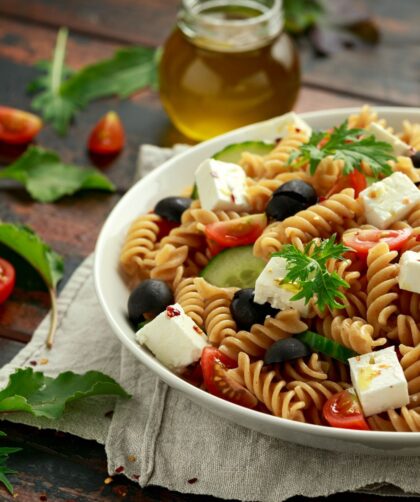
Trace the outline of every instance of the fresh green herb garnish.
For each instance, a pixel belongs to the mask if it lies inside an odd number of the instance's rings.
[[[22,257],[36,269],[42,278],[48,288],[51,301],[51,322],[47,340],[47,345],[51,347],[57,324],[56,286],[62,277],[64,269],[64,263],[62,257],[56,253],[31,230],[24,226],[0,222],[0,242],[14,251]]]
[[[49,419],[57,419],[61,417],[67,403],[90,396],[105,395],[112,395],[126,398],[131,397],[114,379],[98,371],[90,371],[81,375],[69,371],[62,373],[54,378],[45,376],[42,372],[35,372],[30,368],[17,370],[9,377],[9,381],[6,387],[0,391],[0,412],[27,412],[39,417],[45,417]],[[13,494],[13,488],[7,476],[16,473],[5,465],[9,454],[22,450],[18,448],[0,447],[0,483],[3,483],[9,492]],[[0,432],[0,438],[6,433]]]
[[[62,135],[66,134],[69,124],[77,112],[94,99],[116,95],[122,99],[147,86],[157,88],[157,69],[160,50],[137,46],[124,48],[116,52],[112,58],[87,66],[79,71],[73,73],[64,65],[67,37],[67,28],[61,28],[58,34],[52,62],[43,62],[37,65],[47,73],[35,80],[27,89],[32,92],[40,92],[32,101],[32,107],[41,113],[47,122],[51,122],[55,129]]]
[[[309,142],[301,146],[299,150],[294,151],[289,158],[289,163],[298,167],[309,162],[311,175],[314,174],[318,165],[322,159],[331,156],[335,159],[340,159],[344,161],[344,174],[349,174],[355,169],[361,171],[361,163],[364,162],[370,166],[375,177],[379,175],[387,176],[393,173],[388,161],[395,160],[391,145],[385,142],[379,141],[372,135],[363,137],[367,132],[362,129],[349,129],[346,121],[339,126],[334,128],[332,132],[314,132],[311,137]]]
[[[324,240],[318,243],[312,242],[305,245],[304,251],[300,251],[294,246],[290,244],[283,246],[280,252],[272,254],[287,259],[287,273],[282,282],[296,284],[301,290],[290,299],[293,301],[304,298],[306,305],[311,298],[315,298],[316,303],[322,312],[327,305],[330,309],[337,308],[342,308],[345,306],[337,301],[345,299],[344,295],[340,290],[341,287],[348,288],[349,284],[341,278],[335,271],[331,273],[326,269],[327,261],[332,258],[342,260],[344,252],[348,250],[343,244],[334,242],[336,237],[334,233],[328,240]]]
[[[34,199],[40,202],[52,202],[57,200],[66,195],[71,195],[80,190],[97,190],[114,191],[115,187],[108,178],[95,169],[86,169],[73,165],[63,163],[55,152],[46,150],[39,147],[31,146],[18,160],[0,172],[0,179],[11,179],[23,184]]]

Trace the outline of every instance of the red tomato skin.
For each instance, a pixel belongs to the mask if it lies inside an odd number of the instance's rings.
[[[237,363],[224,354],[218,349],[214,347],[205,347],[202,353],[200,364],[203,372],[204,384],[209,393],[228,401],[249,408],[255,408],[259,401],[244,387],[230,378],[226,374],[226,370],[237,367]]]
[[[0,140],[7,144],[20,145],[29,143],[38,134],[41,129],[43,124],[41,119],[37,116],[31,113],[21,110],[9,107],[0,106]]]
[[[208,241],[213,241],[224,248],[241,246],[253,244],[262,233],[267,224],[267,217],[264,213],[246,216],[232,220],[212,223],[205,226],[205,234]]]
[[[90,135],[88,142],[88,149],[95,154],[111,155],[119,153],[125,145],[125,135],[122,123],[119,117],[116,113],[111,111],[107,113],[104,117],[102,117],[94,127]]]
[[[399,250],[410,237],[412,234],[412,230],[408,228],[405,228],[400,230],[382,230],[376,229],[356,230],[356,233],[351,231],[345,232],[342,239],[344,245],[356,251],[361,258],[366,256],[371,248],[375,246],[379,242],[384,242],[388,244],[390,250]]]
[[[333,194],[338,193],[342,190],[346,188],[353,188],[355,191],[355,197],[357,198],[362,190],[364,190],[367,186],[367,181],[365,176],[361,172],[356,169],[349,174],[345,176],[341,176],[338,180],[329,191],[325,197],[328,198]]]
[[[323,407],[323,415],[325,419],[331,427],[357,430],[370,430],[370,429],[364,417],[360,406],[356,397],[348,392],[346,389],[336,394],[326,401]]]
[[[159,226],[159,231],[157,236],[157,240],[159,241],[169,234],[171,230],[175,228],[180,226],[180,224],[176,222],[173,222],[163,219],[160,220],[155,223]]]
[[[0,259],[0,304],[4,303],[8,299],[12,292],[14,288],[15,284],[15,270],[13,266],[7,261],[1,258]]]

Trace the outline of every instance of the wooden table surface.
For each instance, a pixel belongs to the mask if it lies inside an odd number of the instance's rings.
[[[156,46],[162,43],[173,25],[179,1],[170,0],[0,0],[0,103],[29,110],[30,99],[25,92],[26,85],[38,74],[33,65],[37,60],[50,58],[58,27],[65,25],[71,29],[67,60],[71,67],[78,68],[99,58],[110,56],[117,47],[131,43]],[[86,193],[51,204],[36,204],[21,188],[15,187],[0,190],[0,219],[28,224],[65,257],[65,276],[61,287],[84,258],[93,250],[100,227],[110,210],[129,187],[133,177],[139,143],[169,145],[180,139],[161,107],[158,95],[147,90],[122,103],[112,99],[95,102],[79,115],[67,137],[61,139],[47,126],[40,135],[37,143],[54,149],[67,161],[89,166],[90,160],[85,151],[86,138],[93,124],[109,109],[115,109],[122,117],[127,133],[128,144],[123,153],[105,172],[117,186],[117,192],[111,195]],[[316,58],[308,47],[302,47],[303,86],[295,110],[302,111],[366,104],[420,106],[420,68],[418,63],[420,39],[420,9],[417,0],[406,0],[402,2],[366,0],[362,3],[373,15],[381,31],[381,42],[377,46],[339,52],[328,58]],[[146,501],[210,501],[214,498],[176,494],[160,488],[141,489],[120,475],[110,484],[103,484],[107,475],[104,449],[100,445],[71,436],[2,422],[1,429],[7,432],[9,443],[24,447],[22,454],[13,455],[9,464],[19,472],[13,479],[18,500],[23,501]],[[19,283],[10,301],[0,307],[0,364],[7,363],[26,343],[49,308],[48,295],[28,267],[25,271],[25,284]],[[380,497],[350,494],[329,497],[329,500],[379,500]],[[9,152],[0,152],[0,165],[6,165],[12,158]],[[5,491],[0,489],[0,500],[11,500]]]

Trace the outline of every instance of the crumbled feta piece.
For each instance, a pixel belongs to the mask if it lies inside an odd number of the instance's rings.
[[[245,184],[246,176],[244,170],[237,164],[220,161],[213,159],[208,159],[202,162],[195,173],[195,178],[198,190],[201,207],[207,210],[221,210],[250,211],[250,206],[246,194],[246,188]]]
[[[303,316],[307,316],[309,311],[309,304],[305,304],[304,298],[293,302],[289,299],[299,292],[299,288],[293,284],[288,283],[282,284],[282,279],[287,275],[287,259],[279,257],[272,257],[257,279],[255,284],[254,301],[259,304],[270,303],[272,307],[283,310],[293,308],[299,311]]]
[[[179,304],[175,304],[168,307],[155,318],[143,326],[136,334],[136,339],[139,344],[144,345],[153,353],[160,362],[169,368],[179,372],[189,365],[199,360],[201,356],[202,351],[208,344],[206,335],[184,311]]]
[[[389,347],[381,350],[357,356],[349,359],[351,379],[362,407],[365,416],[369,416],[383,412],[389,409],[398,408],[409,403],[408,385],[402,368],[398,360],[394,347]]]
[[[420,293],[420,252],[407,251],[402,254],[399,262],[400,266],[399,277],[399,287],[405,290],[416,293]]]
[[[380,125],[376,123],[371,123],[369,130],[375,137],[379,141],[387,142],[392,146],[394,155],[397,156],[401,156],[408,155],[412,149],[409,145],[401,140],[396,136],[388,131]]]
[[[366,218],[368,223],[375,226],[380,229],[386,229],[393,223],[404,218],[414,207],[420,200],[420,191],[407,175],[399,172],[395,172],[390,176],[373,184],[361,192],[359,196],[362,200],[364,205]]]
[[[310,137],[312,133],[312,129],[307,122],[304,121],[299,115],[294,112],[289,112],[282,116],[281,120],[277,126],[276,132],[282,137],[289,135],[294,129],[298,129],[304,132]]]

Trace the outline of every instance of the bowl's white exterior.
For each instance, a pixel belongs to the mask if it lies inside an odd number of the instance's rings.
[[[129,292],[118,272],[119,253],[125,233],[131,221],[140,214],[148,212],[158,200],[166,196],[178,194],[188,185],[193,184],[193,173],[200,162],[229,144],[248,140],[275,139],[278,135],[279,117],[270,120],[241,128],[200,144],[168,161],[132,187],[115,207],[104,224],[96,245],[94,275],[96,290],[102,308],[113,330],[127,348],[146,366],[172,387],[182,392],[192,400],[214,413],[236,423],[274,437],[309,446],[333,450],[378,455],[420,455],[420,433],[396,433],[356,431],[324,427],[281,419],[229,403],[191,385],[170,371],[156,360],[150,353],[135,342],[133,331],[126,318],[126,308]],[[300,115],[315,129],[324,129],[340,123],[351,113],[356,113],[360,110],[351,108],[308,113]],[[399,130],[404,119],[420,123],[420,108],[376,107],[377,112],[393,127]]]

